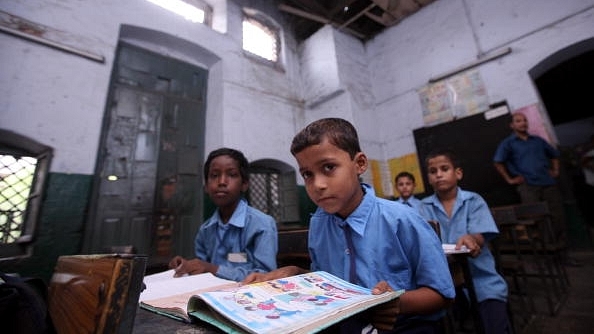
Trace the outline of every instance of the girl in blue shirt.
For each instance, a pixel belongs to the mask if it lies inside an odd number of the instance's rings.
[[[249,186],[248,161],[240,151],[228,148],[221,148],[210,153],[204,165],[205,189],[217,208],[215,212],[200,228],[195,238],[195,251],[196,259],[187,260],[178,255],[169,262],[169,268],[176,270],[175,276],[208,272],[225,279],[241,281],[251,272],[266,272],[276,269],[276,258],[278,246],[278,240],[276,222],[272,217],[248,205],[242,194],[246,192]]]
[[[465,191],[458,187],[458,182],[462,179],[463,173],[455,154],[449,150],[437,150],[428,154],[425,160],[427,168],[428,180],[435,193],[423,200],[422,212],[426,219],[438,221],[440,225],[442,243],[456,244],[456,250],[465,245],[469,250],[472,257],[468,260],[484,329],[484,333],[500,334],[513,332],[507,314],[507,285],[504,279],[496,270],[494,257],[489,249],[488,242],[497,236],[499,232],[487,204],[479,194],[469,191]],[[463,295],[457,297],[463,299]]]

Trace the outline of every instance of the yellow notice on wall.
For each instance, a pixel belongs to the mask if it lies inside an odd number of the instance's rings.
[[[394,179],[398,173],[405,171],[409,172],[415,177],[416,185],[414,194],[425,193],[425,186],[423,180],[421,169],[419,164],[416,152],[396,158],[390,159],[388,161],[388,166],[390,171],[391,181],[394,188],[394,194],[397,194],[394,183]]]
[[[386,197],[383,191],[382,183],[382,179],[381,166],[379,161],[375,160],[369,160],[369,167],[371,172],[372,180],[372,185],[376,193],[376,196],[382,197]]]

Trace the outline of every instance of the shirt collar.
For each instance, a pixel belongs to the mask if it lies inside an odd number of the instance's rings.
[[[459,207],[461,206],[463,202],[470,198],[471,198],[471,194],[468,192],[464,191],[459,187],[457,187],[456,201],[455,202],[454,207],[452,211],[452,218]],[[433,195],[426,198],[422,201],[423,203],[430,204],[439,208],[445,213],[445,211],[441,202],[435,193]]]
[[[375,201],[375,193],[372,187],[365,183],[361,183],[364,193],[362,201],[356,209],[344,220],[339,217],[335,215],[334,216],[337,220],[340,226],[344,226],[345,223],[348,224],[353,231],[361,236],[364,236],[364,232],[373,208]]]
[[[216,210],[215,215],[217,222],[221,227],[225,228],[225,225],[229,226],[231,225],[242,229],[245,225],[245,218],[247,213],[247,209],[248,205],[246,200],[242,197],[239,202],[228,223],[223,225],[218,209]]]

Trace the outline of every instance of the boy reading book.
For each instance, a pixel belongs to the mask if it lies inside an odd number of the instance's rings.
[[[414,210],[405,209],[401,204],[376,197],[374,191],[370,186],[359,181],[359,176],[366,171],[368,164],[367,158],[360,148],[357,132],[350,122],[339,118],[324,118],[311,123],[294,137],[290,150],[296,159],[309,197],[319,206],[311,218],[308,235],[308,247],[312,263],[310,270],[322,270],[372,290],[373,295],[399,289],[406,290],[399,298],[374,307],[368,311],[341,322],[334,328],[342,333],[374,332],[383,333],[439,333],[442,327],[438,320],[445,314],[444,309],[454,297],[455,293],[447,262],[439,239],[428,223]],[[253,273],[247,276],[243,283],[262,281],[304,273],[309,271],[295,266],[286,266],[268,273]]]
[[[195,238],[195,259],[188,260],[176,255],[169,263],[169,268],[175,270],[175,276],[191,275],[209,272],[220,278],[237,281],[242,281],[249,272],[266,272],[277,268],[276,259],[278,244],[278,240],[276,224],[274,218],[248,205],[242,194],[248,190],[249,184],[248,162],[242,152],[229,148],[221,148],[211,152],[204,165],[205,189],[211,199],[217,207],[216,211],[200,228]]]

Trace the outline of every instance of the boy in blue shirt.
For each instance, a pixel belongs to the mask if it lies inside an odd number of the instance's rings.
[[[398,174],[395,178],[395,186],[399,196],[397,199],[398,202],[405,204],[420,212],[420,207],[422,204],[420,200],[414,196],[414,191],[416,184],[414,175],[409,172],[403,171]]]
[[[349,318],[335,328],[342,333],[403,333],[439,333],[441,329],[440,319],[444,314],[444,309],[454,297],[455,291],[445,255],[437,236],[428,223],[416,212],[396,202],[376,197],[373,188],[359,181],[359,176],[366,171],[368,164],[367,156],[361,151],[356,130],[348,121],[338,118],[325,118],[311,123],[294,137],[290,151],[296,159],[309,197],[319,207],[311,217],[308,236],[308,246],[311,259],[311,271],[321,270],[371,289],[374,294],[401,289],[407,290],[397,299],[378,306],[363,314]],[[266,274],[250,274],[243,283],[275,279],[304,273],[308,270],[294,266],[286,266]],[[352,235],[352,247],[348,247],[348,234]]]
[[[428,180],[435,193],[423,199],[422,214],[429,220],[439,221],[441,233],[441,238],[444,243],[456,244],[456,250],[465,245],[470,251],[471,258],[468,260],[484,329],[485,334],[494,334],[513,333],[507,314],[507,298],[508,292],[507,285],[504,279],[496,270],[494,257],[489,249],[488,242],[497,236],[499,232],[488,205],[479,194],[458,188],[458,182],[462,179],[463,171],[454,153],[446,149],[434,151],[428,154],[425,160],[428,174]],[[458,294],[458,298],[464,298],[464,294]]]
[[[217,207],[215,212],[200,228],[195,238],[195,251],[196,259],[187,260],[178,255],[169,262],[169,268],[177,270],[175,276],[191,275],[209,272],[221,278],[238,281],[243,280],[250,272],[267,272],[277,268],[276,259],[278,244],[278,237],[276,223],[274,218],[248,205],[242,194],[246,192],[249,186],[248,162],[243,153],[237,150],[228,148],[223,148],[212,151],[209,155],[204,165],[205,189],[211,199]]]

